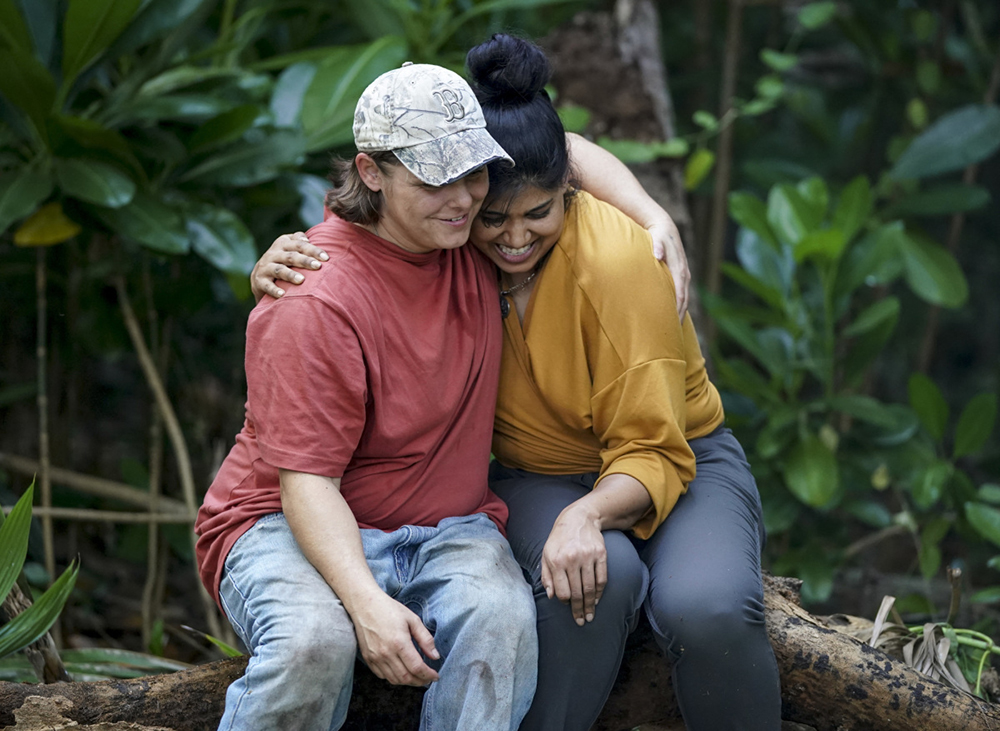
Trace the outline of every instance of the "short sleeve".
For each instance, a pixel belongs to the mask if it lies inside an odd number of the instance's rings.
[[[262,458],[275,467],[331,477],[341,477],[356,449],[365,425],[367,386],[365,362],[359,335],[342,313],[311,296],[291,296],[259,306],[251,315],[247,330],[246,365],[248,392],[248,411],[253,421]]]

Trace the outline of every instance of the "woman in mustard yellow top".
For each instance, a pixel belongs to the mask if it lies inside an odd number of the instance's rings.
[[[649,256],[650,235],[618,210],[572,187],[565,132],[543,88],[551,73],[543,52],[525,40],[499,35],[469,52],[467,64],[491,134],[516,162],[513,168],[490,165],[490,191],[472,228],[470,241],[500,269],[500,314],[504,319],[504,344],[494,432],[490,487],[508,504],[507,538],[535,592],[539,643],[538,687],[521,731],[587,731],[597,718],[614,682],[628,633],[634,628],[643,602],[655,635],[671,663],[677,700],[689,731],[760,730],[780,729],[780,688],[777,668],[765,629],[759,558],[763,535],[759,496],[741,447],[722,424],[724,416],[719,394],[708,379],[691,319],[672,317],[677,300],[670,272]]]

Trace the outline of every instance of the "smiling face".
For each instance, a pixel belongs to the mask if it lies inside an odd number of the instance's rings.
[[[473,220],[478,212],[488,191],[489,183],[485,166],[475,170],[451,184],[438,187],[425,184],[402,165],[384,166],[380,168],[372,162],[370,157],[362,153],[357,156],[356,162],[363,181],[370,189],[382,191],[383,197],[377,229],[379,235],[405,250],[417,253],[426,253],[440,249],[456,249],[468,241]]]
[[[511,201],[492,199],[486,203],[473,223],[470,241],[503,271],[512,274],[526,274],[532,271],[557,242],[562,232],[566,207],[564,187],[556,190],[545,190],[528,185],[518,192]]]

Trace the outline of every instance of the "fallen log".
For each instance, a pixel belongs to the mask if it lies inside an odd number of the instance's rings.
[[[985,731],[1000,728],[1000,705],[986,703],[970,695],[935,682],[906,665],[836,629],[799,607],[796,580],[767,577],[765,588],[766,622],[781,673],[784,718],[823,731]],[[245,657],[199,666],[179,673],[122,681],[44,685],[0,683],[0,726],[14,727],[14,712],[31,696],[66,699],[72,703],[59,706],[63,716],[82,725],[125,723],[183,731],[198,731],[215,728],[222,714],[226,687],[245,670]],[[616,686],[594,731],[617,731],[652,722],[668,722],[679,718],[668,669],[648,630],[640,629],[630,642]],[[422,690],[388,686],[359,664],[346,730],[410,731],[417,729]]]

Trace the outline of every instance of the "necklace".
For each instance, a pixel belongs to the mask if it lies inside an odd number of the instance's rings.
[[[539,271],[537,267],[528,277],[519,283],[509,288],[500,291],[500,306],[502,319],[506,319],[510,312],[510,305],[507,296],[527,286],[535,277]]]

